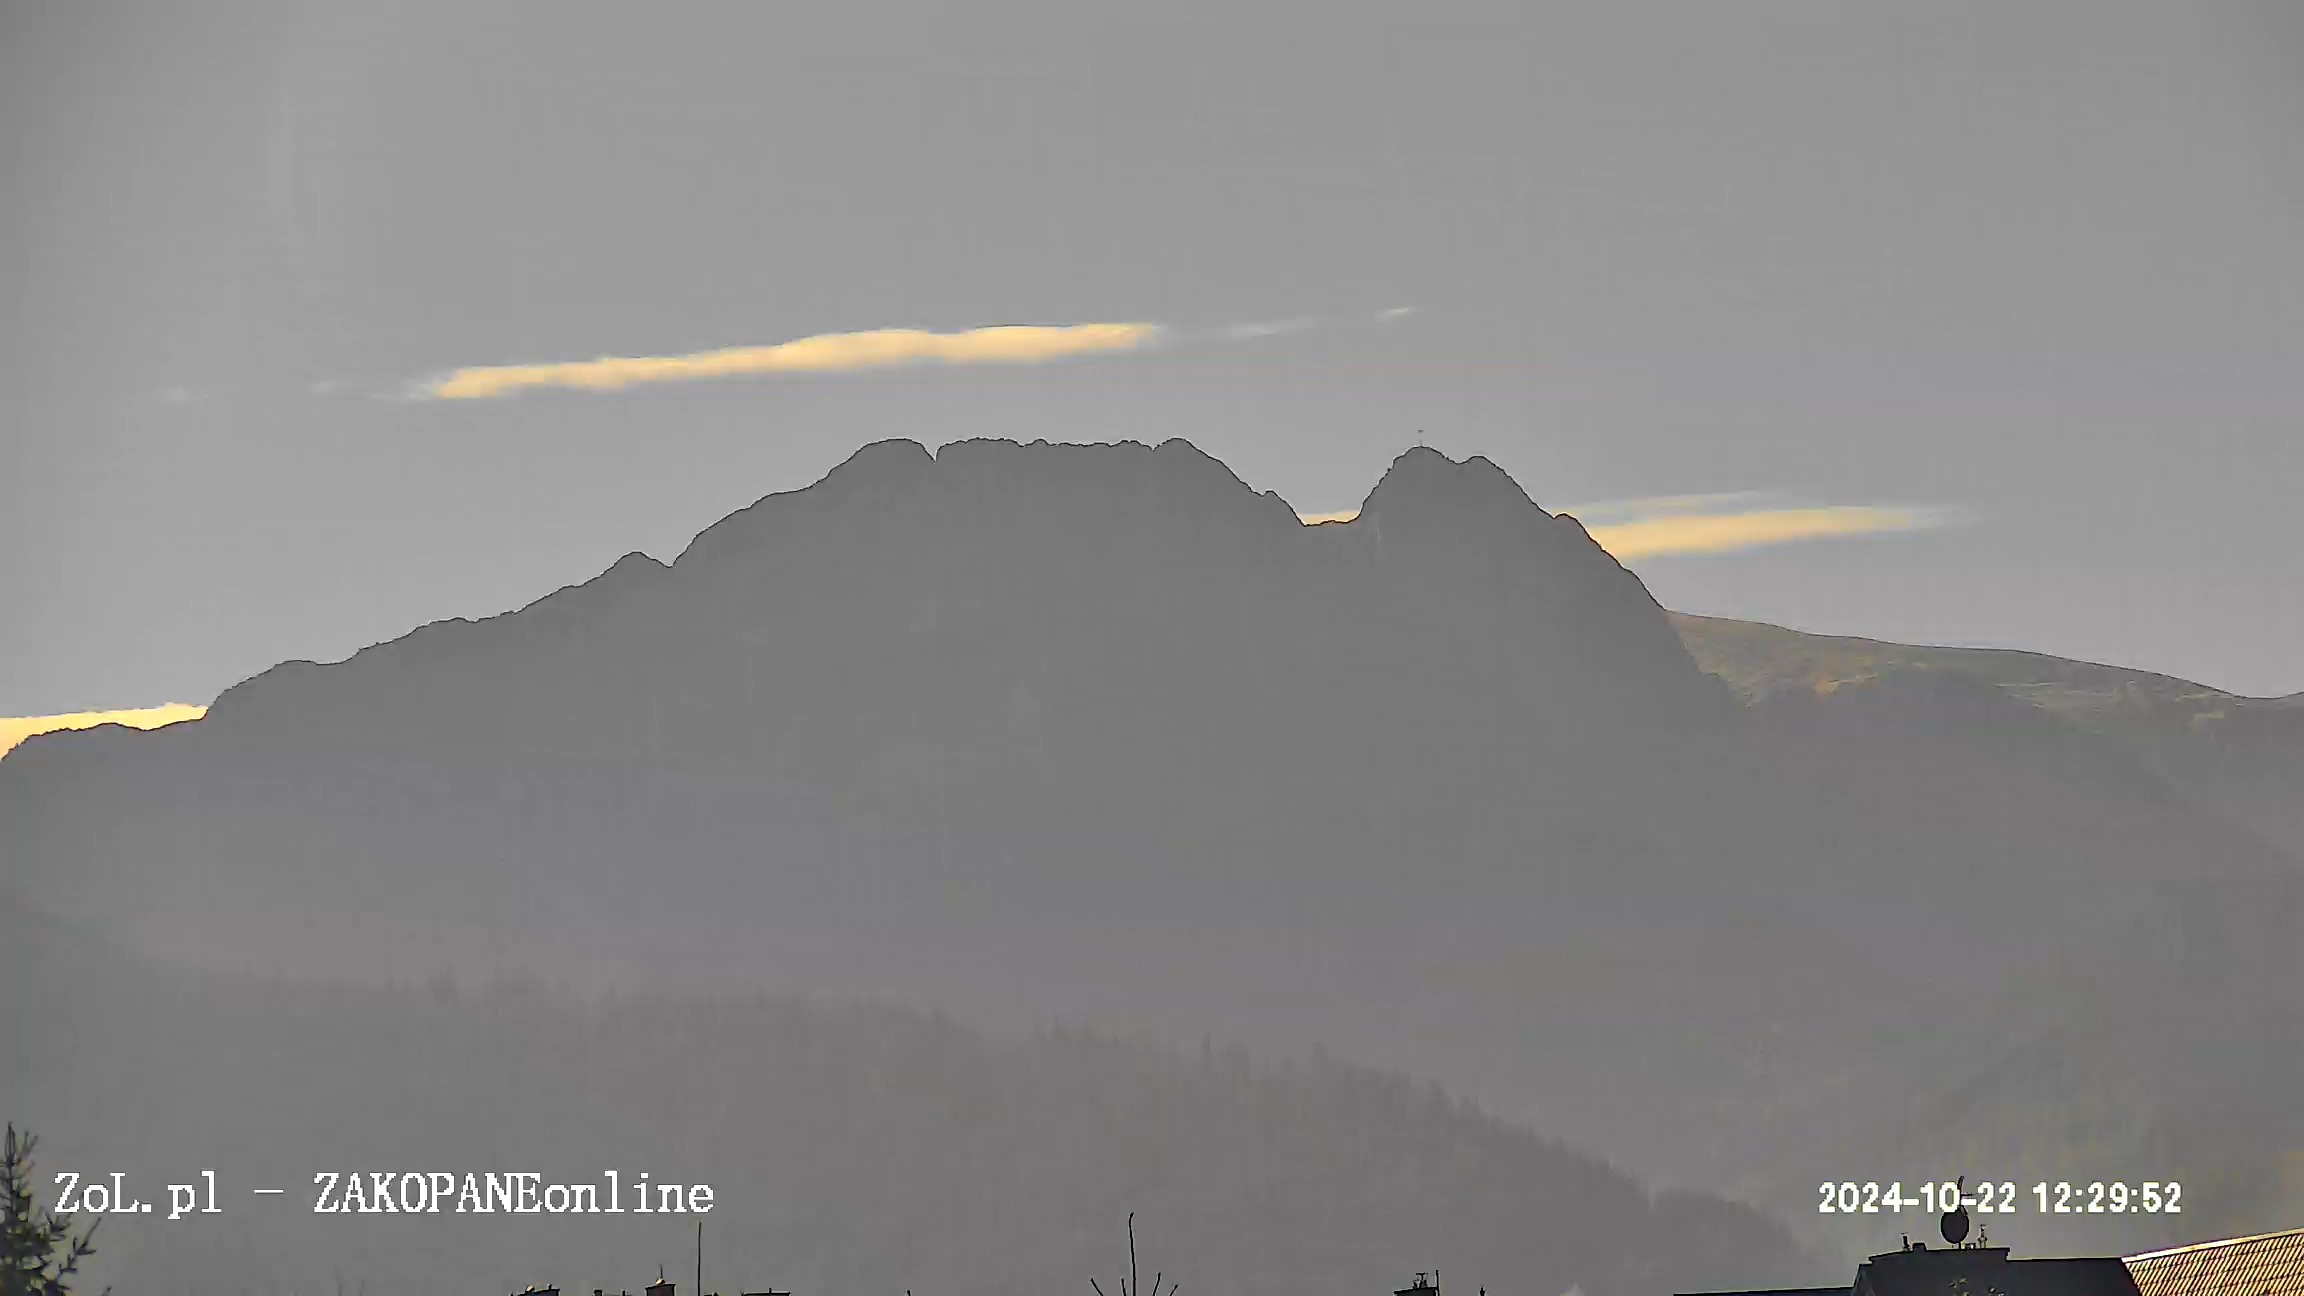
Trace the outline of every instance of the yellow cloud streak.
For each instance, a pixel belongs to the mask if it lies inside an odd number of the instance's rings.
[[[1613,556],[1623,561],[1672,554],[1731,552],[1787,542],[1919,529],[1939,525],[1943,519],[1939,510],[1853,505],[1763,510],[1739,513],[1673,515],[1588,527],[1591,537]]]
[[[0,717],[0,756],[28,738],[43,733],[91,728],[107,724],[117,724],[147,730],[201,718],[207,711],[206,706],[173,703],[151,708],[72,713],[24,717]]]
[[[1941,510],[1874,506],[1829,506],[1709,514],[1675,513],[1620,523],[1589,525],[1588,534],[1615,558],[1625,561],[1670,554],[1722,553],[1796,541],[1919,529],[1940,525],[1945,518]],[[1358,516],[1358,509],[1298,514],[1299,521],[1306,526],[1350,522]],[[1676,507],[1734,498],[1730,496],[1692,496],[1648,502]]]
[[[620,390],[636,384],[783,372],[833,372],[929,362],[956,364],[1034,363],[1081,355],[1131,350],[1147,344],[1160,332],[1157,325],[1138,323],[1091,323],[1059,326],[991,326],[946,334],[907,328],[816,335],[774,345],[729,348],[684,355],[655,357],[607,357],[583,361],[460,368],[424,386],[422,394],[441,399],[499,398],[528,388],[555,387],[594,391]]]

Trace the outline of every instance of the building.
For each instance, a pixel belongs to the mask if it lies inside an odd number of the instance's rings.
[[[1706,1296],[2304,1296],[2304,1228],[2194,1244],[2117,1259],[2075,1258],[2012,1260],[2006,1248],[1971,1245],[1930,1249],[1921,1244],[1867,1259],[1850,1285],[1744,1293],[1713,1293]]]
[[[2124,1259],[2110,1257],[2012,1259],[2006,1246],[1958,1245],[1932,1249],[1921,1243],[1866,1259],[1849,1285],[1706,1296],[2143,1296]]]
[[[2304,1296],[2304,1228],[2283,1232],[2194,1244],[2130,1257],[2125,1262],[2142,1296]]]
[[[671,1281],[661,1277],[644,1288],[644,1296],[675,1296],[677,1286]],[[513,1296],[560,1296],[560,1289],[556,1287],[531,1287]],[[792,1296],[791,1292],[780,1292],[772,1289],[764,1293],[745,1293],[744,1296]],[[603,1288],[594,1288],[591,1296],[611,1296]],[[627,1289],[614,1294],[613,1296],[632,1296]]]

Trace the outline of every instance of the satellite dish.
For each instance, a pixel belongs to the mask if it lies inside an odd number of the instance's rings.
[[[1946,1242],[1957,1247],[1967,1238],[1970,1228],[1970,1217],[1967,1211],[1964,1198],[1965,1175],[1956,1182],[1956,1193],[1961,1195],[1954,1198],[1951,1209],[1945,1212],[1940,1218],[1940,1231]]]

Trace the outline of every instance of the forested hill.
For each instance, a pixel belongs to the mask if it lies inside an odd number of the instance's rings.
[[[546,1182],[598,1182],[605,1168],[716,1190],[705,1231],[707,1288],[873,1296],[1075,1296],[1125,1263],[1124,1219],[1135,1210],[1147,1283],[1158,1268],[1196,1296],[1326,1293],[1382,1296],[1418,1267],[1442,1266],[1453,1284],[1505,1293],[1652,1294],[1813,1274],[1776,1222],[1709,1197],[1649,1193],[1600,1161],[1484,1115],[1429,1086],[1326,1060],[1259,1061],[1238,1048],[1162,1049],[1067,1031],[999,1041],[926,1013],[756,997],[585,999],[518,983],[360,988],[224,974],[165,975],[6,906],[0,969],[11,1003],[0,1107],[44,1136],[41,1170],[123,1171],[160,1213],[106,1221],[92,1278],[121,1292],[502,1292],[554,1281],[570,1291],[629,1288],[692,1265],[694,1215],[314,1215],[314,1173],[351,1170],[538,1171]],[[224,1213],[167,1223],[160,1187],[203,1169],[218,1171]]]

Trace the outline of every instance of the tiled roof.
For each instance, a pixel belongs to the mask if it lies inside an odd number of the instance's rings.
[[[2130,1257],[2125,1260],[2143,1296],[2304,1296],[2304,1229],[2197,1244]]]

